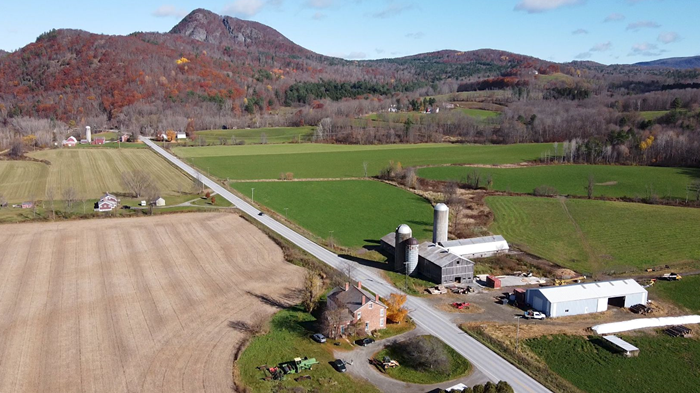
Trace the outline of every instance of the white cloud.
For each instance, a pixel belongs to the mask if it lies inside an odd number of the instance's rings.
[[[181,18],[187,15],[187,11],[179,9],[172,5],[162,5],[152,13],[152,16],[159,17],[174,17]]]
[[[590,52],[584,52],[575,56],[576,59],[588,59],[592,57],[592,53]]]
[[[585,3],[585,0],[522,0],[513,8],[518,11],[525,11],[529,13],[536,13],[543,12],[555,9],[566,6],[570,6],[577,5]]]
[[[234,2],[227,5],[223,8],[223,13],[234,16],[252,17],[261,11],[261,9],[265,6],[265,2],[262,0],[235,0]]]
[[[673,43],[679,41],[681,38],[677,33],[673,32],[665,32],[658,35],[657,41],[667,44]]]
[[[575,30],[571,33],[574,35],[582,35],[590,33],[588,31],[588,30],[580,28]]]
[[[667,51],[664,50],[659,50],[658,45],[645,42],[644,43],[634,44],[628,56],[658,56]]]
[[[384,19],[399,15],[405,11],[409,10],[414,7],[412,4],[400,3],[395,3],[391,2],[388,6],[381,10],[371,14],[372,17],[377,18]]]
[[[340,57],[350,60],[364,59],[367,57],[366,53],[353,51],[346,55]]]
[[[590,50],[590,52],[604,52],[609,50],[612,48],[612,44],[609,40],[608,42],[596,44]]]
[[[619,13],[613,13],[609,15],[604,19],[604,22],[609,22],[620,21],[625,19],[625,16]]]
[[[312,15],[312,19],[316,20],[320,20],[326,18],[327,15],[321,12],[316,12]]]
[[[644,28],[657,28],[661,26],[657,23],[652,21],[645,20],[647,21],[639,21],[628,24],[626,30],[630,30],[637,31]]]
[[[426,33],[418,31],[420,32],[410,33],[406,34],[405,36],[406,38],[419,39],[424,37]]]
[[[375,51],[378,54],[382,54],[386,51],[384,49],[376,48]]]
[[[305,6],[312,8],[322,9],[324,8],[328,8],[334,5],[334,0],[308,0],[305,2]]]

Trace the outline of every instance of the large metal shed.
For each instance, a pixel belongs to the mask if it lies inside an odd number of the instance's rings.
[[[464,257],[481,258],[493,256],[498,254],[507,253],[509,250],[509,246],[506,240],[500,235],[490,236],[455,240],[440,242],[439,244],[450,252]]]
[[[609,305],[619,307],[629,307],[636,304],[646,304],[648,292],[633,279],[620,280],[577,284],[564,286],[528,289],[526,293],[526,302],[531,305],[534,309],[544,313],[550,318],[607,311]]]

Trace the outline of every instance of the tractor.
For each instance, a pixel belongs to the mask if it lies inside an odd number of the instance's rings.
[[[455,302],[451,304],[453,307],[460,310],[469,309],[470,305],[470,303],[466,302]]]
[[[313,365],[320,363],[314,358],[310,359],[306,357],[302,358],[298,357],[291,361],[280,363],[275,367],[269,367],[266,365],[257,367],[265,372],[265,380],[284,380],[286,375],[291,374],[298,374],[305,370],[312,370]]]

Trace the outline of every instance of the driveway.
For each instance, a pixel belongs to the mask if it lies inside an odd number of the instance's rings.
[[[429,392],[438,389],[444,389],[455,385],[459,383],[463,383],[468,386],[486,383],[489,379],[475,367],[472,367],[472,373],[466,377],[443,383],[427,385],[407,383],[393,379],[382,373],[374,366],[369,363],[369,359],[377,352],[384,348],[388,344],[397,341],[405,340],[415,336],[428,334],[419,327],[411,331],[401,335],[378,341],[366,347],[358,347],[352,351],[334,351],[334,356],[348,363],[347,368],[348,372],[354,376],[368,381],[374,385],[380,390],[386,392],[421,393]]]

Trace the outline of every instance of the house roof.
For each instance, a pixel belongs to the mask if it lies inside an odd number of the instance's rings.
[[[634,280],[629,279],[619,280],[568,285],[562,286],[531,289],[527,291],[538,291],[552,303],[588,299],[619,297],[634,294],[647,292],[643,287]]]
[[[362,307],[362,296],[365,296],[366,303],[370,302],[370,301],[381,306],[386,307],[383,303],[375,301],[375,297],[366,291],[353,286],[350,286],[347,292],[344,288],[336,287],[326,298],[333,300],[338,305],[343,305],[353,313]]]
[[[470,245],[483,244],[503,242],[507,241],[500,235],[496,235],[492,236],[481,237],[466,239],[452,240],[438,243],[443,247],[448,248],[454,247]]]
[[[444,248],[429,242],[425,242],[419,245],[419,256],[429,262],[441,267],[444,267],[458,261],[463,261],[474,264],[473,262],[456,254],[450,252]]]

